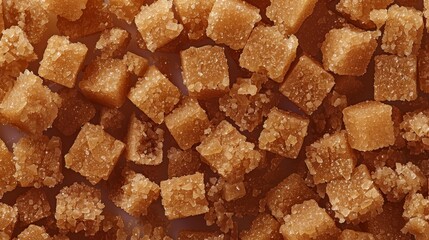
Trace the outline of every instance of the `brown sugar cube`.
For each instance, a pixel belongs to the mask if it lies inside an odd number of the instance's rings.
[[[414,152],[423,152],[429,149],[429,128],[427,127],[429,123],[429,111],[425,110],[423,111],[411,112],[407,113],[403,116],[403,120],[400,124],[401,134],[402,138],[407,141],[407,147]]]
[[[352,20],[357,21],[367,26],[373,26],[374,23],[370,17],[371,12],[374,10],[383,9],[387,8],[390,4],[394,2],[393,0],[383,0],[377,1],[367,0],[359,1],[341,0],[336,6],[337,11],[343,14],[348,16]]]
[[[107,29],[102,32],[100,37],[96,44],[96,49],[101,50],[102,54],[102,57],[107,58],[111,57],[116,58],[123,56],[127,50],[128,45],[131,39],[130,33],[123,29],[119,28],[110,28],[112,29]]]
[[[126,171],[124,174],[124,179],[121,187],[114,194],[111,198],[115,205],[121,208],[129,214],[137,217],[142,215],[146,215],[147,209],[151,203],[155,201],[159,196],[160,189],[157,184],[152,182],[142,174],[131,171]]]
[[[181,94],[178,88],[154,66],[150,66],[143,78],[139,79],[134,87],[129,91],[128,98],[154,122],[158,124],[163,123],[166,115],[172,111],[177,103],[179,102]]]
[[[252,222],[252,224],[249,230],[243,231],[240,234],[240,239],[245,240],[251,240],[255,239],[264,240],[279,240],[283,239],[282,235],[279,233],[280,223],[274,218],[270,214],[262,213],[257,216]]]
[[[207,115],[205,111],[199,104],[197,100],[190,98],[185,98],[177,108],[172,111],[172,113],[165,118],[165,122],[168,129],[175,140],[178,144],[181,149],[185,150],[190,149],[193,145],[200,142],[201,138],[204,134],[206,129],[210,127],[210,123]]]
[[[61,35],[69,36],[71,40],[73,40],[90,35],[100,32],[108,28],[113,27],[113,19],[104,0],[87,0],[86,8],[83,11],[83,13],[80,18],[74,21],[71,21],[66,18],[59,16],[57,22],[57,27]]]
[[[53,12],[56,15],[64,18],[70,21],[75,21],[79,19],[82,15],[83,11],[86,7],[88,0],[46,0],[49,5],[49,11]]]
[[[0,202],[0,237],[4,237],[1,239],[11,239],[12,234],[14,230],[16,222],[18,221],[18,211],[16,207],[13,207],[6,204]]]
[[[78,232],[84,231],[86,235],[93,235],[98,232],[102,221],[104,217],[102,213],[105,206],[101,201],[101,191],[97,189],[84,184],[75,182],[70,186],[63,187],[56,197],[56,210],[55,214],[56,224],[59,229],[64,231],[77,233]]]
[[[393,123],[392,118],[392,107],[386,104],[374,101],[368,101],[366,102],[362,102],[348,107],[343,110],[343,118],[346,130],[347,130],[349,142],[352,148],[361,151],[370,151],[389,146],[394,144],[395,140]]]
[[[339,75],[343,75],[360,76],[366,73],[368,65],[377,46],[377,40],[380,34],[378,31],[363,31],[355,28],[345,27],[340,29],[333,29],[326,34],[325,39],[322,45],[321,49],[323,57],[323,65],[325,69],[333,72]]]
[[[342,131],[331,134],[327,134],[317,141],[307,147],[306,152],[307,157],[305,161],[311,175],[312,175],[315,184],[327,183],[336,179],[350,179],[352,173],[357,161],[357,158],[350,146],[347,139],[347,134],[345,131]]]
[[[309,188],[302,177],[295,173],[293,173],[286,178],[280,183],[269,191],[266,196],[267,205],[271,212],[271,214],[279,220],[288,214],[290,214],[292,206],[301,203],[306,200],[314,199],[318,200],[318,195]]]
[[[265,150],[290,158],[297,158],[302,146],[304,139],[307,134],[307,129],[309,124],[309,120],[296,114],[275,108],[273,108],[269,114],[267,119],[263,125],[263,129],[259,137],[259,149]]]
[[[229,74],[229,69],[223,47],[213,46],[204,46],[198,48],[192,47],[180,53],[182,65],[182,74],[184,83],[188,90],[190,96],[199,99],[207,99],[220,96],[228,92],[230,83]]]
[[[52,240],[52,238],[50,236],[46,231],[44,227],[42,227],[35,225],[31,224],[33,225],[30,225],[17,236],[17,240]]]
[[[43,190],[39,189],[32,188],[17,198],[15,206],[17,207],[19,215],[19,220],[23,223],[27,225],[35,222],[39,220],[47,217],[51,215],[51,208],[48,201],[47,196]]]
[[[418,59],[418,65],[417,69],[418,73],[418,79],[420,90],[425,93],[429,93],[429,49],[427,48],[422,48],[419,50]]]
[[[231,201],[239,199],[245,196],[246,195],[246,191],[244,183],[245,182],[231,183],[226,182],[222,190],[223,190],[222,195],[223,193],[223,199],[225,199],[227,201]]]
[[[4,98],[0,105],[0,114],[10,123],[29,133],[36,134],[40,134],[45,130],[51,127],[54,120],[57,116],[58,110],[61,105],[61,98],[47,87],[43,85],[43,80],[31,72],[27,70],[19,76],[10,92]]]
[[[222,240],[226,239],[225,235],[223,234],[216,233],[212,232],[206,232],[188,231],[180,231],[177,239],[180,240],[202,240],[200,239],[209,240]]]
[[[417,60],[415,56],[404,57],[400,57],[392,55],[380,55],[375,57],[374,93],[374,99],[378,101],[411,101],[417,99],[418,94],[417,91]]]
[[[149,63],[147,59],[131,52],[128,52],[124,55],[123,60],[125,64],[126,64],[128,68],[128,72],[133,74],[137,76],[138,77],[143,77],[146,72],[147,68],[148,70]]]
[[[374,235],[370,233],[364,232],[360,232],[347,229],[344,229],[338,239],[339,240],[375,240]]]
[[[17,184],[17,182],[14,176],[16,170],[15,167],[15,162],[14,162],[12,153],[9,151],[6,145],[3,140],[0,139],[0,176],[2,176],[0,179],[0,200],[6,192],[12,191],[16,188]]]
[[[298,45],[298,39],[293,35],[287,38],[279,31],[277,27],[257,26],[251,34],[244,48],[239,60],[240,66],[252,72],[257,72],[265,74],[276,82],[283,82],[285,75],[295,58]]]
[[[420,46],[423,33],[424,24],[423,19],[422,12],[419,11],[413,8],[401,7],[397,5],[393,5],[388,10],[388,18],[385,25],[381,47],[385,52],[401,56],[408,56],[412,54],[416,54]]]
[[[161,182],[160,185],[161,190],[162,204],[165,210],[165,214],[169,220],[198,215],[205,213],[209,211],[208,204],[205,194],[204,178],[204,174],[200,173],[194,173],[196,174],[179,177],[172,178]]]
[[[335,216],[341,224],[346,221],[348,223],[358,223],[366,221],[375,216],[381,212],[384,201],[383,197],[375,185],[367,168],[365,165],[361,165],[356,167],[350,179],[348,180],[343,179],[339,180],[334,180],[328,183],[326,188],[326,192],[329,198],[332,210],[335,211]]]
[[[179,24],[177,20],[175,19],[173,9],[173,2],[170,0],[158,0],[148,6],[143,6],[140,11],[135,18],[135,23],[144,43],[148,49],[152,52],[165,45],[179,36],[183,29],[183,25]]]
[[[427,220],[420,218],[414,218],[409,220],[406,224],[401,230],[404,233],[408,233],[414,235],[415,240],[424,240],[429,238],[429,223]]]
[[[309,115],[316,111],[335,84],[334,77],[323,69],[319,64],[307,56],[303,55],[299,60],[297,64],[288,75],[280,88],[280,92],[288,98]]]
[[[144,0],[110,0],[109,3],[109,10],[114,14],[120,19],[124,20],[129,24],[131,24],[137,14],[139,13],[140,9],[146,1]]]
[[[323,208],[320,208],[315,200],[309,200],[304,202],[301,204],[297,204],[292,207],[290,215],[285,216],[284,221],[285,223],[280,227],[280,231],[285,239],[295,239],[299,240],[314,239],[336,239],[340,233],[340,231],[336,226],[334,221],[326,212]]]
[[[51,188],[62,182],[63,178],[62,170],[62,157],[61,152],[62,146],[61,139],[55,136],[51,138],[41,135],[22,137],[17,143],[13,145],[13,151],[16,170],[15,177],[16,179],[22,187],[28,187],[32,186],[38,188],[45,186]]]
[[[168,150],[167,154],[168,162],[168,178],[179,177],[193,174],[197,172],[201,165],[201,161],[199,153],[192,149],[182,150],[173,147]]]
[[[68,136],[72,135],[86,123],[90,121],[96,114],[96,110],[93,104],[85,99],[76,89],[63,89],[58,93],[62,100],[62,104],[58,111],[58,115],[53,124],[54,127],[60,131],[63,135]]]
[[[201,155],[209,166],[222,176],[231,182],[241,181],[245,174],[250,172],[258,166],[262,158],[260,152],[256,150],[254,144],[246,141],[246,136],[242,135],[235,127],[225,120],[224,120],[212,131],[208,135],[196,149]]]
[[[89,99],[108,107],[117,108],[121,107],[126,100],[130,85],[129,75],[125,63],[118,59],[110,59],[112,58],[104,59],[98,58],[91,63],[85,70],[83,78],[79,83],[79,87],[83,94]]]
[[[71,43],[67,37],[54,35],[48,40],[48,44],[43,56],[43,60],[40,62],[40,66],[38,72],[40,76],[46,79],[70,88],[74,87],[78,73],[83,65],[88,49],[83,43]]]
[[[243,49],[253,29],[255,24],[261,20],[261,17],[259,13],[259,9],[241,0],[216,0],[212,8],[208,18],[208,25],[206,31],[207,36],[212,39],[218,44],[224,44],[235,50]]]
[[[88,123],[83,126],[76,139],[73,145],[65,156],[65,164],[66,168],[72,169],[88,179],[94,185],[103,179],[107,180],[122,152],[125,146],[125,144],[106,133],[101,126],[93,125]]]
[[[208,18],[214,4],[215,0],[198,1],[190,0],[173,0],[174,5],[177,12],[183,24],[185,29],[187,30],[189,39],[194,40],[200,39],[204,36],[208,25]]]
[[[134,113],[130,120],[127,137],[126,138],[126,144],[125,158],[130,161],[143,165],[158,165],[162,163],[163,157],[163,153],[164,131],[158,126],[148,121],[144,122],[137,118]]]
[[[305,19],[312,14],[313,11],[318,0],[306,0],[302,1],[296,0],[288,1],[290,0],[271,0],[271,5],[267,7],[266,12],[268,18],[273,21],[276,26],[278,26],[279,30],[285,35],[295,34],[300,28]]]

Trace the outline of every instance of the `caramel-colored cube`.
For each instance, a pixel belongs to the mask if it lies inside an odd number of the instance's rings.
[[[375,57],[374,93],[374,99],[377,101],[411,101],[417,99],[418,95],[417,88],[417,58],[414,56],[404,57],[400,57],[393,55],[380,55]]]
[[[90,121],[96,114],[96,110],[93,104],[85,99],[76,89],[63,89],[58,93],[62,100],[62,104],[58,112],[58,117],[54,120],[53,126],[60,131],[63,135],[68,136],[72,135],[86,123]]]
[[[323,56],[323,65],[325,69],[333,72],[339,75],[343,75],[360,76],[366,73],[369,63],[378,44],[377,41],[380,33],[376,31],[363,31],[355,28],[345,27],[340,29],[333,29],[325,36],[325,40],[322,45],[321,49]]]
[[[181,231],[179,234],[177,239],[180,240],[202,240],[200,239],[209,240],[225,240],[226,238],[227,237],[223,234],[221,234],[213,232],[209,232],[191,231]]]
[[[317,62],[307,56],[303,55],[299,60],[297,64],[288,75],[280,88],[280,92],[284,95],[310,116],[315,111],[316,111],[335,84],[334,77],[323,69]]]
[[[226,182],[222,190],[223,190],[222,195],[224,200],[225,199],[227,201],[232,201],[243,197],[246,195],[246,191],[244,183],[245,182],[231,183]]]
[[[295,58],[298,45],[298,39],[293,35],[287,38],[275,27],[261,26],[257,26],[253,31],[243,50],[239,60],[240,66],[252,72],[258,72],[266,75],[277,82],[283,82],[285,75]]]
[[[201,138],[204,134],[206,129],[209,128],[210,124],[208,117],[204,109],[202,109],[197,100],[190,98],[185,98],[182,102],[172,113],[165,118],[165,123],[171,134],[178,144],[180,148],[186,150],[191,148],[195,144],[200,142]]]
[[[269,114],[267,119],[263,125],[263,129],[259,137],[259,148],[265,150],[290,158],[297,158],[302,146],[304,139],[307,134],[307,129],[309,124],[309,120],[296,114],[275,108],[273,108]]]
[[[128,45],[131,39],[130,33],[123,29],[115,27],[116,28],[107,29],[102,32],[99,39],[96,44],[96,49],[101,50],[102,56],[104,58],[110,58],[108,57],[118,58],[123,56],[127,50]]]
[[[126,144],[125,158],[130,161],[143,165],[158,165],[162,163],[163,157],[164,130],[149,121],[145,122],[137,118],[137,116],[133,115],[130,120],[127,137],[126,138]]]
[[[418,74],[418,79],[420,90],[425,93],[429,93],[429,49],[427,48],[422,48],[419,50],[418,59],[418,68],[417,66]]]
[[[208,204],[205,194],[204,174],[200,173],[194,173],[196,174],[179,177],[172,178],[161,182],[160,185],[161,190],[162,204],[165,210],[165,214],[169,220],[198,215],[205,213],[209,211]]]
[[[120,19],[124,20],[129,24],[131,24],[135,17],[139,12],[141,8],[146,1],[144,0],[110,0],[109,3],[109,10],[113,13]]]
[[[75,21],[79,19],[82,15],[83,11],[86,7],[88,0],[46,0],[49,5],[49,10],[54,13],[54,14],[64,18],[70,21]]]
[[[48,40],[48,44],[43,56],[43,60],[40,62],[40,66],[38,72],[40,76],[46,79],[70,88],[74,87],[78,73],[83,65],[88,49],[83,43],[71,43],[67,37],[54,35]]]
[[[13,151],[16,170],[15,177],[16,179],[22,187],[28,187],[32,186],[38,188],[45,186],[51,188],[62,182],[63,178],[62,169],[62,154],[61,156],[62,146],[61,139],[55,136],[49,139],[48,137],[41,135],[35,135],[33,136],[28,136],[20,139],[13,147]]]
[[[245,174],[250,172],[258,166],[262,158],[260,152],[256,150],[254,144],[246,141],[246,136],[242,135],[235,127],[225,120],[224,120],[214,129],[208,135],[196,149],[210,166],[212,168],[223,177],[231,181],[229,182],[235,182],[235,180],[242,180]]]
[[[78,232],[84,231],[86,235],[93,235],[98,232],[104,217],[102,213],[105,206],[101,201],[101,191],[82,183],[75,183],[70,186],[63,187],[56,197],[56,210],[55,214],[56,224],[59,229],[64,231],[77,233]]]
[[[243,231],[240,234],[240,239],[245,240],[252,240],[256,239],[261,240],[279,240],[283,239],[282,235],[279,233],[280,223],[274,218],[270,214],[262,213],[257,216],[252,222],[252,224],[249,230]]]
[[[261,20],[261,17],[259,13],[259,9],[241,0],[216,0],[212,8],[208,18],[208,25],[206,31],[207,36],[214,40],[218,44],[224,44],[235,50],[243,49],[253,29],[255,24]]]
[[[190,47],[189,49],[185,50],[180,53],[181,56],[183,81],[188,90],[190,96],[199,99],[207,99],[220,96],[226,93],[229,89],[230,80],[229,77],[229,69],[223,47],[216,46],[208,46],[198,47],[200,48]]]
[[[85,70],[83,78],[79,83],[79,87],[82,92],[88,99],[109,107],[114,107],[118,108],[122,106],[126,100],[130,85],[130,81],[127,67],[124,62],[118,59],[110,59],[112,58],[104,59],[98,58],[91,63]]]
[[[18,221],[18,211],[16,207],[13,207],[6,204],[0,202],[0,237],[4,237],[7,240],[7,239],[11,239],[12,234],[14,230],[16,222]]]
[[[394,2],[394,0],[380,0],[376,1],[370,0],[357,1],[345,0],[340,0],[338,4],[336,5],[336,9],[341,13],[348,16],[352,20],[357,21],[367,26],[370,26],[374,24],[370,16],[371,12],[374,10],[383,9],[387,8],[390,4]]]
[[[372,180],[369,171],[365,165],[361,165],[356,167],[350,179],[349,180],[341,179],[332,181],[327,184],[326,191],[333,211],[335,211],[335,216],[340,222],[355,223],[364,222],[382,212],[382,209],[384,202],[383,196],[382,196]]]
[[[274,22],[274,23],[284,35],[290,35],[296,33],[300,28],[305,19],[312,14],[314,8],[318,0],[271,0],[271,5],[267,7],[266,11],[267,17]]]
[[[374,101],[369,101],[363,102],[348,107],[343,110],[343,118],[346,130],[347,130],[349,142],[352,148],[361,151],[370,151],[389,146],[394,144],[395,138],[392,116],[392,107],[389,105]]]
[[[179,102],[181,94],[178,88],[165,76],[155,67],[150,66],[143,78],[139,79],[135,86],[129,91],[128,98],[154,122],[158,124],[163,123],[166,115],[172,111],[177,103]]]
[[[201,165],[201,161],[199,153],[194,150],[190,149],[184,151],[173,147],[168,150],[167,154],[168,162],[168,176],[169,178],[185,176],[186,175],[191,175],[198,171]]]
[[[83,13],[80,18],[74,21],[71,21],[66,18],[59,16],[57,22],[57,27],[61,35],[69,36],[73,40],[97,33],[102,31],[113,26],[113,19],[104,0],[88,0],[86,7],[83,11]]]
[[[111,199],[115,205],[121,208],[129,214],[136,217],[147,214],[147,209],[159,196],[160,191],[159,187],[156,183],[152,182],[147,178],[143,175],[130,170],[125,172],[124,173],[124,178],[121,187],[115,191]]]
[[[72,169],[88,179],[94,185],[103,179],[107,180],[110,175],[124,148],[125,144],[106,133],[101,126],[93,125],[88,123],[83,126],[76,139],[73,145],[65,156],[65,164],[66,168]]]
[[[411,112],[407,113],[403,116],[403,120],[400,124],[401,134],[403,138],[407,141],[407,145],[410,150],[417,153],[422,152],[429,150],[429,130],[427,127],[429,123],[429,111],[425,111]]]
[[[126,64],[128,68],[128,72],[137,76],[138,77],[143,77],[147,70],[149,65],[148,66],[149,63],[147,59],[131,52],[128,52],[124,55],[123,60],[125,64]]]
[[[45,228],[35,225],[31,224],[33,225],[30,225],[17,236],[17,240],[50,240],[52,239],[48,233],[47,233]]]
[[[208,24],[208,18],[214,4],[215,0],[196,1],[194,0],[173,0],[174,5],[177,12],[184,26],[187,31],[189,39],[196,40],[202,38],[205,34]]]
[[[360,232],[347,229],[344,229],[338,239],[339,240],[375,240],[374,235],[370,233],[364,232]]]
[[[175,19],[173,9],[173,2],[170,0],[158,0],[148,6],[143,6],[140,11],[135,18],[135,23],[144,43],[148,49],[152,52],[165,45],[179,36],[179,35],[183,29],[183,25],[179,24],[177,20]]]
[[[5,193],[11,191],[15,189],[17,185],[17,182],[14,176],[16,170],[15,165],[15,163],[13,159],[13,155],[8,149],[5,143],[0,138],[0,176],[2,176],[0,179],[0,199],[2,198]]]
[[[46,193],[43,190],[39,189],[32,188],[17,198],[15,206],[17,207],[20,221],[25,224],[28,225],[51,215],[51,210]]]
[[[397,5],[393,5],[388,10],[388,16],[384,30],[381,47],[385,52],[401,56],[408,56],[412,54],[417,54],[417,52],[420,47],[424,26],[423,17],[421,12],[413,8],[401,7]]]
[[[301,204],[297,204],[292,207],[290,215],[285,216],[284,221],[285,223],[280,227],[280,231],[285,239],[295,239],[299,240],[314,239],[336,239],[340,233],[340,231],[336,226],[334,221],[326,212],[323,208],[320,208],[315,200],[307,200]]]
[[[317,141],[307,147],[306,152],[307,157],[305,161],[311,175],[312,175],[315,184],[327,183],[336,179],[350,179],[352,173],[355,167],[357,160],[356,156],[348,143],[347,134],[345,131],[342,131],[331,134],[327,134]]]
[[[286,178],[276,186],[267,193],[266,198],[267,205],[271,212],[271,214],[279,220],[290,213],[293,205],[301,203],[306,200],[314,199],[318,200],[318,195],[309,188],[302,177],[295,173],[293,173]]]

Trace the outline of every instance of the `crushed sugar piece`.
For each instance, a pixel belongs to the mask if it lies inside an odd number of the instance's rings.
[[[18,209],[16,208],[0,202],[0,237],[2,237],[6,239],[10,239],[14,230],[15,226],[18,220]]]
[[[350,0],[340,0],[336,7],[339,12],[344,14],[348,16],[351,20],[358,21],[363,24],[367,26],[372,26],[375,22],[376,26],[378,24],[371,18],[371,14],[372,14],[374,10],[382,10],[387,8],[390,4],[394,2],[393,0],[380,0],[376,1],[370,0],[362,0],[358,1]]]
[[[140,11],[141,8],[146,1],[147,0],[109,0],[109,11],[113,13],[120,19],[124,20],[129,24],[131,24],[135,17]]]
[[[96,44],[95,48],[101,51],[103,58],[107,58],[111,57],[114,58],[118,58],[123,56],[127,50],[128,45],[131,39],[130,33],[126,30],[119,28],[115,27],[113,28],[104,30],[101,34],[99,39]]]
[[[124,55],[123,60],[125,64],[126,64],[128,68],[128,72],[133,74],[137,76],[138,77],[143,77],[146,72],[147,68],[148,70],[149,63],[147,59],[131,52],[128,52]]]

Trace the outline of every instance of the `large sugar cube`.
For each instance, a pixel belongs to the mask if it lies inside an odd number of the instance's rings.
[[[265,213],[262,213],[257,216],[252,222],[251,228],[248,230],[244,231],[240,233],[240,239],[245,240],[247,240],[262,239],[260,240],[269,239],[279,240],[283,238],[282,237],[280,233],[279,234],[280,223],[274,218],[270,215]]]
[[[43,190],[39,189],[32,188],[17,198],[15,206],[17,207],[19,215],[19,220],[23,223],[27,225],[35,222],[39,220],[47,217],[51,215],[51,208],[46,194]]]
[[[3,141],[4,140],[0,140],[0,176],[2,176],[0,179],[0,199],[2,198],[5,193],[11,191],[15,189],[17,185],[17,182],[14,176],[16,170],[15,165],[13,158],[13,154],[9,151],[6,145]]]
[[[14,230],[16,224],[18,220],[18,211],[16,207],[13,207],[6,204],[0,202],[0,217],[1,215],[0,222],[0,237],[2,237],[6,239],[11,239],[12,234]]]
[[[339,12],[344,14],[348,16],[352,20],[357,21],[367,26],[371,26],[374,24],[370,16],[371,12],[374,10],[387,8],[395,0],[377,0],[379,1],[367,0],[356,1],[350,0],[340,0],[336,7]]]
[[[129,24],[131,24],[135,17],[139,12],[141,8],[146,1],[147,0],[110,0],[109,3],[109,10],[116,15],[119,19],[123,19],[124,20]]]
[[[174,5],[177,12],[186,30],[187,30],[189,39],[195,40],[199,39],[205,35],[206,29],[208,25],[208,18],[215,1],[215,0],[198,1],[192,0],[173,0]]]

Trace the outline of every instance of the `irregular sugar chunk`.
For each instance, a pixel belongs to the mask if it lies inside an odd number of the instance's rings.
[[[6,204],[0,202],[0,237],[4,237],[6,239],[11,239],[12,234],[14,230],[16,222],[18,221],[18,211],[16,207],[13,207]]]
[[[51,208],[49,204],[47,195],[43,190],[39,189],[32,188],[18,197],[15,204],[18,210],[19,216],[19,220],[26,225],[33,223],[39,220],[47,217],[51,215]]]
[[[366,102],[362,102],[348,107],[343,110],[343,118],[346,130],[347,130],[349,142],[352,148],[361,151],[370,151],[389,146],[394,144],[395,140],[394,130],[392,116],[392,107],[386,104],[374,101],[368,101]]]
[[[196,174],[179,177],[176,177],[160,182],[162,202],[165,210],[165,214],[169,220],[198,215],[205,213],[209,211],[208,204],[205,194],[204,178],[204,174],[200,173],[194,173]]]
[[[128,132],[126,139],[126,144],[125,158],[130,161],[143,165],[158,165],[162,163],[163,157],[163,153],[164,131],[160,127],[149,121],[143,121],[138,118],[134,113],[131,117],[129,125]]]
[[[363,31],[359,29],[347,27],[339,29],[333,29],[326,34],[325,39],[322,45],[321,49],[323,57],[323,65],[325,69],[333,72],[339,75],[343,75],[360,76],[366,73],[368,65],[377,46],[377,40],[380,34],[378,31]]]
[[[306,200],[314,199],[318,200],[318,195],[309,188],[302,177],[295,173],[293,173],[286,178],[276,186],[269,191],[266,196],[266,203],[273,216],[280,220],[287,215],[291,213],[291,209],[295,204],[299,204]]]
[[[105,206],[101,201],[101,191],[82,183],[76,183],[76,182],[71,185],[62,188],[56,198],[56,210],[55,214],[56,224],[59,229],[67,232],[71,232],[75,233],[84,231],[86,235],[94,235],[99,230],[104,217],[102,213]]]
[[[17,182],[14,176],[16,170],[15,165],[13,158],[13,154],[9,151],[6,145],[3,140],[0,139],[0,176],[2,176],[0,179],[0,200],[6,192],[12,191],[16,188],[17,184]]]
[[[215,0],[196,1],[194,0],[173,0],[176,12],[177,12],[183,24],[185,29],[187,30],[189,39],[196,40],[202,38],[205,34],[208,24],[208,18],[214,4]]]
[[[88,49],[85,44],[79,43],[71,43],[67,37],[55,35],[48,40],[48,44],[43,56],[43,60],[40,62],[40,66],[38,72],[40,76],[46,79],[70,88],[74,87],[78,73],[83,65]]]
[[[223,240],[227,237],[223,234],[213,232],[185,231],[181,231],[179,234],[177,239],[180,240],[202,240],[200,239],[209,240]]]
[[[172,111],[177,103],[179,102],[181,94],[178,88],[154,66],[150,66],[143,78],[139,79],[134,87],[129,91],[128,98],[153,121],[158,124],[163,123],[166,115]]]
[[[317,62],[305,55],[303,55],[299,60],[297,64],[288,75],[280,88],[280,92],[288,98],[309,115],[316,111],[335,84],[334,77],[323,69]]]
[[[267,17],[274,22],[275,25],[279,27],[280,31],[285,35],[295,34],[300,28],[305,19],[312,14],[316,4],[318,0],[271,0],[271,5],[267,7],[266,12]]]
[[[421,47],[419,51],[418,56],[418,65],[417,69],[418,73],[418,77],[419,87],[421,91],[425,93],[429,93],[429,48],[425,47]]]
[[[151,203],[155,201],[159,196],[160,189],[157,184],[152,182],[147,178],[143,175],[130,170],[123,173],[123,179],[120,188],[115,190],[110,197],[115,205],[121,208],[129,214],[136,217],[147,214],[147,209]]]
[[[374,235],[370,233],[364,232],[360,232],[347,229],[344,229],[338,239],[339,240],[375,240]]]
[[[147,68],[148,70],[149,63],[147,59],[131,52],[128,52],[124,55],[123,60],[125,64],[126,64],[128,68],[128,72],[133,74],[137,76],[138,77],[143,77],[146,72]]]
[[[124,20],[129,24],[131,24],[137,14],[139,13],[140,9],[146,1],[144,0],[110,0],[109,3],[109,10],[114,14],[120,19]]]
[[[69,151],[65,156],[65,164],[66,168],[72,169],[88,179],[94,185],[103,179],[107,180],[110,175],[124,148],[125,144],[106,133],[101,126],[94,125],[87,123],[82,128]]]
[[[168,178],[179,177],[193,174],[197,172],[201,165],[201,161],[199,153],[192,149],[185,150],[183,151],[179,149],[173,147],[168,150],[167,154],[168,162]]]
[[[68,136],[72,135],[86,123],[90,121],[96,114],[96,110],[93,104],[85,99],[76,89],[63,89],[58,93],[62,100],[62,104],[58,111],[58,115],[53,124],[54,127],[60,131],[63,135]]]
[[[226,182],[222,190],[223,190],[222,195],[223,193],[223,199],[225,199],[227,201],[231,201],[242,198],[243,197],[246,195],[246,189],[244,183],[245,182],[231,183]]]
[[[426,198],[420,193],[412,193],[406,196],[403,206],[404,212],[403,210],[402,216],[407,220],[409,220],[413,218],[425,218],[429,217],[429,200]]]
[[[412,54],[416,54],[420,46],[423,33],[424,24],[423,19],[422,12],[419,11],[413,8],[401,7],[397,5],[393,5],[388,10],[388,16],[384,30],[381,47],[385,52],[401,56],[408,56]]]
[[[204,134],[206,129],[210,127],[210,123],[207,115],[204,109],[203,110],[196,99],[190,98],[185,98],[177,108],[172,111],[172,113],[165,118],[165,123],[167,127],[171,134],[178,144],[180,148],[186,150],[191,148],[195,144],[201,142],[201,138]]]
[[[86,67],[83,78],[79,83],[79,87],[81,91],[88,99],[109,107],[114,107],[118,108],[122,106],[126,100],[130,85],[129,75],[125,63],[119,59],[108,58],[108,59],[97,58],[87,67]]]
[[[258,166],[262,157],[259,151],[255,150],[255,144],[246,141],[246,137],[239,132],[235,127],[228,122],[224,120],[212,131],[208,135],[196,149],[201,154],[205,161],[209,166],[222,176],[231,182],[239,181],[243,179],[245,174],[250,172]]]
[[[298,43],[298,39],[293,35],[286,37],[279,31],[277,27],[257,26],[251,34],[249,39],[246,44],[240,57],[239,62],[240,66],[252,72],[258,72],[266,75],[277,82],[283,82],[283,79],[291,64],[295,60]]]
[[[216,0],[212,8],[208,18],[208,25],[206,31],[207,36],[212,39],[218,44],[224,44],[235,50],[243,49],[253,29],[255,24],[261,20],[261,17],[259,13],[259,9],[241,0]]]
[[[17,240],[50,240],[52,239],[48,233],[47,233],[45,228],[35,225],[31,224],[33,225],[30,225],[17,236]]]
[[[49,5],[49,11],[50,11],[56,15],[64,18],[70,21],[75,21],[79,19],[82,15],[83,11],[86,7],[88,0],[46,0]]]
[[[407,142],[407,146],[412,152],[419,153],[429,150],[429,111],[425,110],[424,111],[410,112],[406,113],[403,117],[403,121],[400,123],[401,135]]]
[[[390,4],[394,2],[394,0],[381,0],[377,1],[367,0],[356,1],[352,0],[340,0],[340,2],[336,5],[336,9],[343,14],[347,15],[352,20],[357,21],[367,26],[371,27],[375,24],[370,17],[373,10],[383,9],[387,8]]]
[[[263,125],[263,129],[259,137],[259,148],[265,150],[290,158],[297,158],[302,146],[304,139],[307,134],[307,131],[309,120],[296,114],[275,108],[273,108],[269,114],[267,119]]]
[[[260,213],[252,222],[252,224],[249,230],[242,231],[240,234],[240,239],[245,240],[252,240],[256,239],[263,240],[279,240],[283,239],[282,235],[279,233],[280,223],[274,218],[270,215],[265,213]]]
[[[311,175],[312,175],[315,184],[327,183],[336,179],[350,179],[352,173],[357,161],[357,157],[348,143],[347,134],[344,130],[333,134],[327,134],[317,141],[307,147],[306,152],[307,157],[305,161]]]
[[[350,179],[348,180],[343,179],[339,180],[333,180],[327,184],[326,190],[332,210],[335,211],[335,216],[340,222],[355,223],[364,222],[382,212],[382,207],[384,203],[384,199],[375,185],[367,168],[365,165],[361,165],[356,167]]]
[[[404,233],[408,233],[414,235],[415,240],[424,240],[429,239],[429,223],[427,220],[420,218],[411,218],[401,230]]]
[[[63,178],[62,170],[62,157],[61,152],[62,146],[61,139],[55,136],[51,138],[41,135],[35,135],[33,136],[27,136],[20,139],[17,143],[13,145],[13,151],[16,170],[15,177],[16,179],[22,187],[28,187],[32,186],[38,188],[45,186],[51,188],[62,182]]]
[[[326,212],[323,208],[320,208],[315,200],[309,200],[304,202],[301,204],[297,204],[293,206],[290,215],[285,216],[284,221],[285,223],[280,227],[280,231],[285,239],[295,239],[299,240],[316,239],[335,239],[340,234],[340,230],[336,227],[334,221]]]
[[[372,10],[369,15],[369,19],[376,25],[377,29],[379,29],[384,26],[388,18],[388,10],[386,9],[374,9],[376,10]]]
[[[180,34],[183,29],[183,25],[179,24],[177,20],[175,19],[173,9],[173,2],[170,0],[158,0],[148,6],[143,6],[140,11],[135,18],[135,23],[144,43],[148,49],[152,52],[165,45],[175,39]]]
[[[192,47],[180,52],[180,56],[181,56],[183,81],[188,90],[190,96],[199,99],[207,99],[221,96],[229,90],[229,85],[230,81],[229,76],[229,69],[223,47],[206,45],[198,48]]]
[[[102,56],[103,58],[107,58],[111,57],[114,58],[118,58],[123,56],[127,50],[128,45],[131,39],[130,33],[126,30],[119,28],[115,27],[113,28],[104,30],[96,44],[96,49],[101,50]]]

